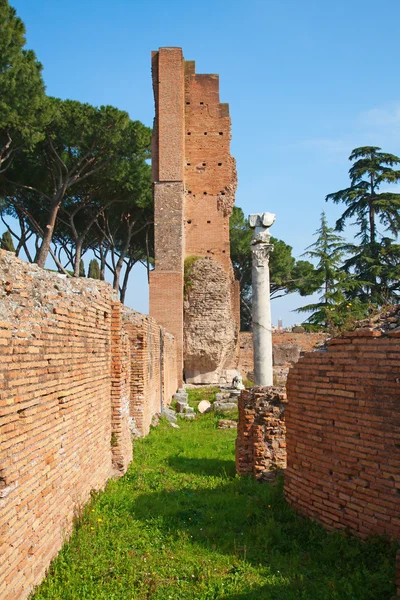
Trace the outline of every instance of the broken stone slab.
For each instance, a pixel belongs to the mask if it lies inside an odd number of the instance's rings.
[[[180,426],[176,423],[170,422],[169,425],[175,429],[180,429]]]
[[[179,415],[181,416],[180,417],[188,420],[192,420],[196,417],[195,413],[183,413]]]
[[[180,393],[175,393],[173,396],[173,400],[177,401],[186,402],[187,404],[188,398],[188,394],[185,392],[178,392]]]
[[[169,408],[165,407],[163,407],[162,410],[162,415],[166,417],[169,422],[176,423],[177,419],[177,417],[175,411]]]
[[[237,404],[233,402],[221,402],[215,401],[213,407],[214,407],[214,411],[223,412],[228,412],[233,411],[237,409]]]
[[[228,419],[220,419],[218,422],[218,428],[221,429],[237,429],[238,423],[235,421]]]
[[[176,411],[177,413],[181,413],[185,412],[185,408],[189,407],[188,406],[187,402],[181,400],[177,400],[176,403],[175,408],[176,406]]]
[[[206,400],[203,400],[199,403],[198,408],[199,413],[203,414],[211,411],[211,404],[210,402]]]
[[[185,414],[191,414],[195,412],[193,408],[187,405],[187,406],[184,407],[183,412]]]
[[[227,400],[230,396],[230,391],[226,391],[228,392],[217,393],[216,396],[216,401],[222,401]]]

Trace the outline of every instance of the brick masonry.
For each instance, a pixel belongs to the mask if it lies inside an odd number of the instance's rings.
[[[287,499],[299,511],[321,522],[329,528],[349,528],[362,536],[378,533],[400,538],[400,339],[390,334],[384,336],[372,331],[359,330],[342,338],[332,340],[324,351],[306,354],[289,373],[287,385],[288,402],[287,417],[287,440],[288,462],[285,487]]]
[[[288,404],[286,421],[287,429],[287,468],[285,478],[285,497],[298,512],[320,522],[329,529],[348,529],[362,537],[372,534],[385,534],[400,541],[400,346],[398,334],[382,335],[378,332],[360,330],[343,338],[332,340],[325,351],[307,354],[290,370],[287,384]],[[397,556],[397,584],[400,597],[400,560]]]
[[[160,403],[168,403],[177,386],[175,341],[150,318],[133,313],[127,315],[108,284],[87,279],[67,279],[16,259],[11,253],[0,251],[0,378],[2,382],[0,403],[0,600],[26,599],[32,588],[41,581],[47,568],[71,530],[74,513],[88,500],[91,490],[102,488],[110,476],[124,473],[132,455],[131,430],[139,410],[143,416],[137,428],[142,434],[147,432],[152,414],[159,411]],[[143,378],[143,394],[140,400],[134,392],[138,377]],[[132,335],[143,340],[143,353],[132,342]],[[162,339],[163,357],[159,358]]]
[[[307,353],[290,369],[287,384],[287,406],[285,412],[287,455],[287,467],[285,473],[285,494],[288,501],[299,513],[319,522],[329,529],[349,530],[363,538],[369,535],[384,534],[400,541],[400,332],[383,332],[361,329],[340,338],[331,339],[322,350]],[[256,388],[252,391],[243,391],[239,400],[239,419],[236,458],[237,472],[263,478],[276,461],[273,449],[284,448],[282,417],[272,412],[270,402],[261,389]],[[400,554],[396,561],[398,593],[400,597]],[[297,334],[293,341],[302,343],[304,334]]]
[[[233,207],[237,181],[235,162],[230,153],[231,125],[228,105],[219,102],[219,75],[196,75],[194,61],[184,61],[181,48],[168,47],[152,53],[152,68],[155,105],[155,116],[153,134],[153,169],[155,224],[155,268],[150,280],[150,314],[176,338],[178,350],[177,365],[179,383],[183,380],[184,356],[183,328],[187,325],[183,318],[183,284],[184,258],[192,256],[212,258],[223,267],[229,280],[228,300],[230,304],[231,317],[237,326],[233,336],[233,345],[236,346],[239,323],[238,299],[239,291],[234,279],[230,257],[229,234],[229,218]],[[237,353],[235,349],[228,362],[230,369],[236,365]],[[211,303],[208,312],[214,310]],[[227,347],[232,346],[231,339]]]
[[[273,353],[274,365],[283,364],[278,358],[285,355],[284,349],[288,347],[293,349],[288,358],[293,357],[293,350],[298,349],[296,362],[301,352],[309,352],[319,345],[323,344],[327,337],[325,333],[304,333],[282,332],[273,332],[272,338],[273,346]],[[253,355],[253,340],[251,332],[240,332],[239,337],[239,355],[238,368],[243,376],[247,377],[248,373],[252,373],[254,368]],[[290,359],[286,362],[292,362]]]
[[[239,420],[238,427],[238,434],[236,442],[236,470],[239,475],[251,475],[260,480],[268,480],[275,471],[286,467],[286,461],[285,420],[284,415],[286,403],[286,396],[284,388],[272,387],[255,387],[249,390],[243,390],[238,401]]]

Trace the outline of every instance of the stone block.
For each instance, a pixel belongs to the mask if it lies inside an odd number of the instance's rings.
[[[188,406],[187,402],[185,401],[177,400],[176,403],[176,412],[179,413],[183,413]]]
[[[203,400],[199,403],[198,408],[199,413],[203,414],[209,412],[211,409],[211,404],[210,402],[206,400]]]
[[[162,415],[166,417],[169,422],[174,422],[174,424],[177,420],[177,417],[175,411],[169,408],[165,407],[163,407],[162,411]]]
[[[289,363],[295,364],[300,358],[301,347],[296,344],[286,344],[275,344],[273,347],[273,364],[277,366]]]

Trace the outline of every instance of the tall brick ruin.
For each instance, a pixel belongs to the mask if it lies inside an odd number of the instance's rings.
[[[155,115],[153,139],[153,166],[155,229],[155,268],[150,277],[150,314],[176,338],[178,350],[178,379],[185,372],[186,382],[213,383],[219,381],[225,371],[235,367],[237,341],[239,325],[239,289],[234,277],[230,258],[229,221],[233,206],[237,181],[235,162],[230,153],[231,125],[228,105],[219,102],[219,75],[196,75],[194,61],[184,61],[181,48],[161,48],[152,54],[152,68],[155,103]],[[199,259],[192,265],[190,286],[184,286],[185,259],[190,257]]]

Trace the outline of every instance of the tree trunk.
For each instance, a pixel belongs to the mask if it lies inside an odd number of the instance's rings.
[[[46,226],[44,236],[40,247],[36,255],[35,259],[35,263],[40,267],[44,268],[50,249],[51,242],[60,205],[60,202],[58,202],[52,206],[49,220]]]
[[[76,243],[75,253],[74,272],[74,277],[79,277],[80,267],[80,262],[82,255],[82,240],[77,240]]]
[[[126,269],[124,275],[122,286],[120,290],[120,302],[124,304],[126,293],[128,283],[130,274],[135,262],[130,260],[126,265]]]

